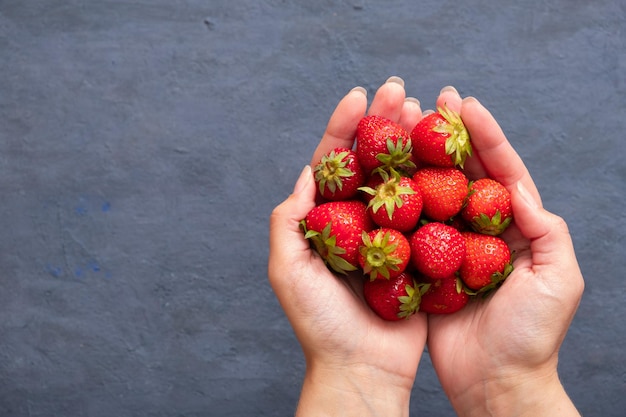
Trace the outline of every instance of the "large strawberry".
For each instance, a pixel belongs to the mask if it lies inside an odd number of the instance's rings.
[[[409,169],[415,166],[412,160],[412,146],[409,132],[401,126],[389,119],[375,115],[370,115],[362,118],[357,126],[356,137],[356,153],[360,163],[367,175],[370,174],[377,168],[398,170]]]
[[[367,213],[366,205],[362,202],[357,200],[349,200],[323,203],[310,210],[301,224],[305,233],[305,238],[310,239],[316,250],[327,265],[335,271],[343,274],[357,269],[359,252],[359,247],[362,242],[362,232],[373,230],[373,224]]]
[[[419,170],[414,174],[413,179],[417,184],[422,194],[423,204],[423,214],[432,220],[443,222],[451,219],[461,211],[467,195],[469,180],[462,171],[456,168],[438,167],[426,167]]]
[[[408,273],[404,272],[396,277],[388,279],[365,280],[363,289],[365,301],[368,305],[377,315],[385,320],[394,321],[409,317],[417,311],[420,303],[420,293],[416,286],[414,278]]]
[[[465,241],[459,231],[453,227],[439,222],[432,222],[424,225],[417,230],[410,238],[411,253],[411,263],[416,269],[428,278],[432,280],[445,278],[455,273],[460,267],[465,257]]]
[[[496,288],[504,281],[513,269],[511,262],[511,253],[509,247],[501,237],[482,234],[474,232],[467,231],[462,233],[465,243],[466,252],[465,257],[459,269],[459,275],[467,287],[478,292],[485,292]]]
[[[458,166],[462,168],[467,157],[472,155],[472,149],[469,135],[459,114],[445,107],[424,117],[416,124],[410,134],[414,150],[420,160],[430,165],[449,167]]]
[[[483,178],[470,183],[470,190],[465,207],[463,209],[462,216],[471,226],[476,231],[483,234],[498,235],[504,231],[509,225],[513,217],[510,194],[503,184],[490,178]]]
[[[366,187],[361,187],[360,190],[367,194],[368,202],[368,212],[375,223],[380,226],[395,229],[401,232],[407,232],[415,228],[419,220],[422,209],[422,200],[421,193],[415,182],[410,178],[401,176],[394,170],[390,176],[386,171],[382,171],[377,175],[372,176],[368,182]]]
[[[420,285],[426,285],[426,291],[421,293],[421,300],[419,310],[420,311],[432,314],[449,314],[460,310],[467,304],[470,298],[465,290],[462,281],[454,275],[432,281]]]
[[[354,151],[348,148],[342,147],[337,147],[323,156],[318,164],[314,167],[315,179],[320,195],[325,199],[334,201],[352,199],[358,192],[358,188],[362,186],[365,181],[365,176]]]
[[[360,249],[359,263],[365,274],[369,275],[371,280],[379,278],[386,279],[394,278],[404,272],[410,260],[410,246],[406,237],[400,232],[394,229],[379,228],[368,233],[364,231],[362,235],[363,244]]]

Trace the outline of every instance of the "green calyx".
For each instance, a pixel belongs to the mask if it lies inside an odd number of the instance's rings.
[[[383,164],[378,170],[382,169],[385,170],[391,170],[397,168],[405,170],[417,167],[411,159],[413,148],[411,139],[407,139],[406,143],[403,144],[403,138],[398,137],[395,144],[391,138],[387,138],[386,143],[388,153],[381,153],[376,156],[377,160]]]
[[[422,295],[430,288],[430,284],[418,284],[413,280],[413,286],[407,285],[405,286],[406,296],[402,296],[398,297],[398,301],[401,303],[400,308],[400,312],[398,313],[398,317],[403,318],[408,318],[412,315],[419,310]]]
[[[345,249],[336,245],[336,235],[330,235],[332,225],[332,221],[328,223],[321,232],[313,230],[307,230],[305,220],[301,220],[300,225],[304,232],[304,237],[312,242],[317,252],[327,265],[332,269],[340,274],[347,275],[347,271],[354,271],[358,269],[341,256],[346,253]]]
[[[512,217],[508,217],[503,220],[502,219],[501,213],[498,209],[492,218],[483,213],[477,216],[472,219],[471,226],[476,232],[489,235],[496,236],[502,233],[510,224],[512,220]]]
[[[444,118],[448,122],[434,128],[433,131],[449,135],[445,143],[445,152],[452,157],[455,166],[463,168],[466,158],[472,155],[472,148],[469,134],[459,114],[449,109],[444,104],[443,108],[439,107],[438,111]]]
[[[362,235],[363,246],[360,247],[360,253],[365,259],[363,271],[370,276],[370,280],[375,280],[380,273],[385,279],[390,279],[390,271],[399,271],[398,265],[403,262],[400,258],[393,256],[393,252],[397,249],[398,243],[389,243],[390,236],[389,232],[378,231],[372,241],[368,233],[363,230]]]
[[[502,272],[499,271],[492,274],[491,277],[491,283],[483,287],[476,291],[472,291],[466,288],[466,294],[473,296],[480,295],[484,298],[492,293],[501,286],[514,269],[512,262],[508,262],[505,266]]]
[[[323,156],[320,162],[315,168],[315,179],[318,184],[320,193],[322,194],[327,186],[330,192],[334,194],[337,189],[342,190],[343,186],[342,178],[347,178],[355,175],[354,172],[346,167],[349,162],[349,160],[345,158],[350,154],[346,151],[344,151],[337,153],[333,150],[327,155]]]
[[[374,189],[370,187],[361,187],[358,189],[370,195],[375,196],[368,202],[368,208],[372,208],[373,212],[377,213],[380,208],[384,206],[390,220],[391,220],[396,207],[400,208],[403,204],[402,195],[411,195],[416,193],[416,191],[410,187],[400,185],[401,176],[394,170],[391,170],[392,177],[385,171],[380,171],[380,174],[384,181]]]

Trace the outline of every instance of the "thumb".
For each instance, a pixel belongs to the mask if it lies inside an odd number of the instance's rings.
[[[300,253],[309,250],[309,245],[304,238],[299,226],[300,222],[315,205],[315,182],[312,175],[312,168],[308,164],[302,171],[294,187],[293,193],[284,201],[274,209],[270,217],[270,229],[269,234],[270,254],[269,265],[271,270],[273,265],[287,267]]]
[[[515,223],[523,236],[530,241],[530,246],[533,272],[540,278],[546,280],[545,284],[556,290],[561,290],[567,287],[575,292],[582,292],[583,283],[582,276],[577,261],[571,236],[567,225],[563,218],[544,209],[522,183],[518,181],[511,194]]]

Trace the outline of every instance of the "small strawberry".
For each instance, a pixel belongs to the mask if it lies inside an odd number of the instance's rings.
[[[346,200],[353,198],[358,192],[358,188],[365,182],[365,176],[354,151],[348,148],[342,147],[337,147],[323,156],[318,164],[314,167],[315,179],[318,186],[319,194],[324,198],[331,201]]]
[[[455,273],[460,267],[465,256],[465,241],[460,232],[451,226],[437,222],[432,222],[424,225],[418,229],[410,238],[411,253],[411,264],[421,273],[432,280],[445,278]]]
[[[323,203],[310,210],[301,224],[305,233],[305,238],[310,239],[318,253],[328,266],[337,272],[344,274],[348,271],[353,271],[357,269],[359,252],[359,247],[363,241],[361,235],[363,231],[369,231],[373,229],[373,224],[367,213],[366,205],[362,202],[357,200],[349,200]]]
[[[356,153],[360,163],[367,175],[370,174],[377,168],[402,170],[403,168],[409,169],[415,166],[412,160],[412,146],[410,136],[408,131],[398,124],[384,117],[374,115],[370,115],[362,118],[357,126],[356,137]]]
[[[483,293],[496,288],[504,281],[513,269],[511,262],[511,253],[509,247],[501,237],[482,234],[470,231],[461,233],[465,241],[466,253],[465,258],[459,270],[459,276],[468,288]]]
[[[419,311],[434,314],[449,314],[461,310],[468,302],[470,297],[464,289],[462,281],[452,274],[451,276],[426,283],[427,289],[422,293]]]
[[[510,194],[504,185],[495,180],[488,178],[483,178],[470,183],[470,190],[465,206],[462,211],[462,216],[471,226],[476,231],[480,233],[492,235],[499,235],[508,227],[511,222],[513,217]]]
[[[467,196],[469,180],[462,171],[456,168],[438,167],[427,167],[419,170],[414,174],[413,179],[417,184],[422,194],[423,202],[423,214],[432,220],[441,222],[448,221],[460,212]]]
[[[459,114],[447,108],[438,108],[438,112],[427,115],[418,122],[411,132],[411,138],[415,152],[420,160],[429,165],[449,167],[458,166],[462,168],[467,157],[472,155],[472,149],[469,135]]]
[[[365,280],[363,289],[365,301],[368,305],[377,315],[385,320],[394,321],[409,317],[417,311],[420,303],[420,293],[416,286],[414,278],[409,274],[405,272],[396,277],[388,280],[384,279],[369,280]]]
[[[378,278],[388,279],[394,278],[404,272],[410,260],[410,246],[406,237],[400,232],[394,229],[380,228],[382,229],[376,229],[368,233],[364,231],[362,235],[363,244],[360,249],[359,263],[365,274],[369,275],[371,280]]]
[[[367,186],[359,188],[368,195],[368,212],[373,221],[379,226],[389,228],[395,229],[401,232],[407,232],[415,228],[419,220],[422,209],[422,200],[421,193],[415,182],[410,178],[400,176],[395,170],[391,176],[385,171],[381,171],[378,175],[370,177]]]

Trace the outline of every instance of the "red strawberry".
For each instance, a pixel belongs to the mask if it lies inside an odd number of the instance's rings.
[[[451,276],[433,281],[428,283],[426,291],[422,292],[419,310],[420,311],[432,314],[449,314],[461,310],[468,302],[470,297],[464,289],[462,281],[452,274]]]
[[[513,217],[510,194],[503,184],[489,178],[483,178],[470,183],[470,190],[465,207],[463,209],[462,216],[471,226],[476,231],[483,234],[498,235],[504,231],[509,225]]]
[[[381,228],[368,232],[363,232],[362,235],[363,244],[360,248],[359,263],[362,268],[364,273],[369,275],[371,280],[378,278],[387,279],[394,278],[404,272],[410,260],[410,246],[406,237],[400,232],[394,229]]]
[[[361,119],[357,126],[356,137],[356,153],[360,163],[366,173],[369,174],[377,168],[392,169],[401,170],[405,168],[409,169],[415,166],[412,160],[412,147],[409,132],[398,124],[386,118],[374,115],[370,115]]]
[[[358,189],[365,181],[365,176],[359,163],[355,152],[348,148],[338,147],[323,156],[318,164],[314,167],[315,180],[318,185],[319,194],[325,199],[334,201],[351,199],[358,193]]]
[[[328,266],[337,272],[344,274],[348,271],[357,270],[359,251],[362,240],[361,235],[363,231],[369,231],[373,229],[373,224],[367,213],[366,206],[363,202],[354,200],[323,203],[311,209],[305,218],[301,223],[305,232],[305,237],[313,242],[316,250]]]
[[[422,211],[422,200],[421,193],[415,182],[411,178],[405,177],[401,177],[395,170],[391,176],[383,170],[379,175],[371,177],[366,187],[362,187],[359,189],[369,195],[368,212],[373,221],[380,226],[395,229],[402,232],[406,232],[414,229],[418,222]]]
[[[467,232],[461,233],[465,241],[466,251],[465,258],[459,270],[459,275],[467,287],[478,292],[485,292],[494,289],[503,282],[513,269],[511,262],[511,253],[509,248],[505,241],[499,237],[472,232]]]
[[[427,167],[419,170],[412,178],[417,184],[422,194],[423,204],[423,213],[432,220],[444,222],[450,220],[461,211],[467,195],[469,181],[463,172],[456,168],[436,167]]]
[[[420,301],[420,293],[416,288],[416,284],[412,276],[405,272],[398,276],[388,280],[384,279],[368,280],[364,281],[364,297],[367,304],[377,315],[385,320],[394,321],[409,317],[417,311]]]
[[[446,108],[438,108],[438,112],[427,115],[420,120],[413,129],[410,136],[412,140],[414,151],[419,159],[427,164],[431,165],[449,167],[459,166],[462,168],[466,158],[472,154],[472,149],[469,135],[459,114],[445,107]]]
[[[411,254],[411,263],[417,270],[432,280],[445,278],[455,273],[460,267],[465,256],[465,241],[460,232],[451,226],[437,222],[428,223],[418,229],[410,238]]]

